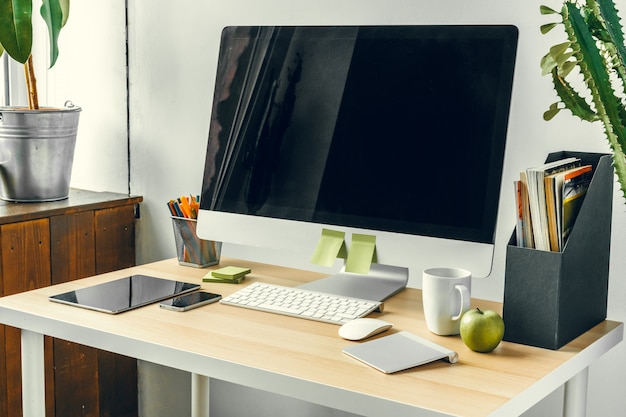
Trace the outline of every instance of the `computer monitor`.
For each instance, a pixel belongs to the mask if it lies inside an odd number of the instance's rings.
[[[492,262],[517,42],[517,28],[509,25],[441,25],[433,26],[339,26],[226,27],[222,33],[209,134],[197,234],[204,239],[282,250],[286,258],[311,259],[323,228],[345,232],[348,250],[353,233],[375,235],[378,263],[400,267],[453,266],[467,268],[476,276],[488,276]]]

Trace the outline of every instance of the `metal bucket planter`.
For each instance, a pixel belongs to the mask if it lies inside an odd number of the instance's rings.
[[[69,184],[74,154],[80,107],[74,107],[34,110],[10,107],[0,107],[0,199],[18,202],[37,202],[61,200],[67,198],[69,193]]]

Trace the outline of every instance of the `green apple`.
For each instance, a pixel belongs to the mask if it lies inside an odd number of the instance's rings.
[[[505,328],[503,319],[497,312],[490,310],[481,310],[478,308],[469,310],[462,316],[460,324],[460,334],[463,341],[468,348],[474,351],[484,353],[490,352],[498,346],[504,335]]]

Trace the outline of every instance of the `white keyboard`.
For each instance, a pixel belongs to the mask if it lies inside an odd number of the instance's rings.
[[[291,316],[335,324],[342,324],[357,318],[363,317],[378,309],[382,310],[383,303],[379,302],[329,294],[289,287],[280,286],[266,283],[256,282],[220,300],[224,304]]]

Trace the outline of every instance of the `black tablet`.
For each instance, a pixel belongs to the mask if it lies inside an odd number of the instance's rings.
[[[194,291],[200,288],[200,284],[196,284],[142,275],[133,275],[124,278],[48,297],[52,301],[113,314],[119,313]]]

